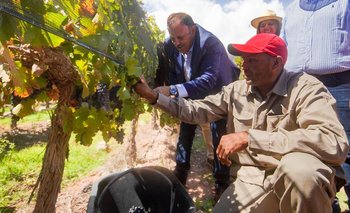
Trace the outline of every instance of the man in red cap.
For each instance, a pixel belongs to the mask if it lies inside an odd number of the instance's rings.
[[[218,213],[227,212],[283,212],[332,212],[331,204],[336,192],[334,180],[335,171],[345,159],[348,149],[348,145],[345,132],[337,117],[335,110],[335,101],[323,84],[315,78],[307,74],[286,72],[283,67],[287,59],[287,49],[283,40],[278,35],[261,33],[254,36],[244,44],[229,44],[228,51],[232,54],[242,56],[245,80],[236,81],[223,88],[221,92],[201,100],[172,99],[157,93],[148,86],[144,79],[134,87],[135,91],[155,106],[188,123],[207,123],[226,117],[228,134],[222,137],[217,152],[219,158],[222,163],[231,166],[231,172],[235,179],[228,189],[221,196],[213,211]]]

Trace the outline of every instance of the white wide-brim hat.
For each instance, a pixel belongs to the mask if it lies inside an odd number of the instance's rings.
[[[267,10],[265,11],[264,11],[263,15],[256,18],[251,21],[251,25],[255,28],[258,28],[260,22],[268,20],[277,20],[281,25],[282,21],[282,17],[277,16],[275,12],[271,10]]]

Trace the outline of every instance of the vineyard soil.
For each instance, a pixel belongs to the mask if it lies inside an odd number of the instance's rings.
[[[116,172],[120,172],[132,167],[140,167],[152,165],[162,166],[171,170],[175,167],[174,156],[176,145],[177,134],[173,133],[173,129],[169,127],[164,128],[154,129],[150,122],[147,123],[139,122],[137,130],[136,141],[136,160],[131,162],[126,153],[130,153],[129,146],[126,138],[124,143],[118,148],[111,151],[107,161],[100,167],[92,171],[87,175],[72,183],[62,189],[57,201],[56,208],[56,212],[61,213],[71,212],[74,213],[81,213],[86,212],[88,200],[91,192],[92,184],[107,175]],[[210,167],[206,164],[206,151],[201,146],[193,150],[192,159],[192,166],[190,175],[188,180],[187,189],[193,200],[203,203],[202,205],[206,205],[212,201],[211,188],[213,184]],[[24,204],[16,207],[16,212],[32,212],[34,206],[33,201],[30,205]],[[45,122],[32,127],[35,129],[29,129],[27,133],[33,131],[46,130],[49,124]],[[19,129],[28,128],[32,128],[29,126],[19,126]],[[200,136],[200,130],[197,135]],[[201,143],[199,140],[197,143]]]

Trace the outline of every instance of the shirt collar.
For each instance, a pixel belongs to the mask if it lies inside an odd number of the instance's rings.
[[[273,93],[280,96],[287,96],[288,88],[288,83],[287,83],[290,78],[291,73],[284,70],[283,70],[280,75],[277,81],[272,89],[268,94],[268,96],[272,94]],[[257,91],[255,87],[249,86],[247,88],[247,96],[249,96],[253,94],[257,94]]]
[[[287,96],[288,88],[288,82],[290,78],[289,77],[289,73],[287,72],[283,69],[275,85],[269,94],[274,93],[280,96]]]
[[[193,43],[192,45],[188,52],[184,54],[185,53],[180,53],[184,58],[189,57],[189,60],[191,58],[193,49]]]

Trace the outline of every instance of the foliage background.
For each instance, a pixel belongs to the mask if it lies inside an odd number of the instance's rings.
[[[45,47],[59,48],[67,55],[80,76],[75,83],[77,88],[76,100],[72,101],[70,111],[71,115],[66,117],[71,119],[66,121],[65,128],[76,133],[77,140],[87,145],[91,143],[91,139],[100,129],[105,139],[118,136],[123,122],[135,118],[138,113],[145,110],[138,97],[132,95],[131,86],[136,83],[142,73],[150,82],[154,77],[157,64],[155,45],[164,38],[164,34],[156,27],[153,17],[148,17],[142,9],[139,1],[133,0],[122,1],[98,0],[85,0],[81,1],[73,0],[66,1],[50,0],[46,1],[34,0],[11,1],[7,0],[1,3],[4,11],[11,10],[16,11],[23,20],[15,18],[7,13],[0,13],[0,40],[2,44],[2,64],[0,68],[1,77],[0,86],[0,108],[12,102],[14,96],[19,99],[12,110],[15,115],[23,117],[34,112],[35,105],[59,98],[56,83],[49,80],[45,74],[47,68],[42,61],[35,61],[31,67],[26,66],[22,51],[29,51],[28,43],[33,50]],[[117,87],[117,91],[113,95],[113,102],[102,103],[109,106],[102,108],[94,103],[93,96],[102,82],[108,90]],[[39,27],[33,26],[33,22]],[[48,30],[56,34],[49,33]]]

